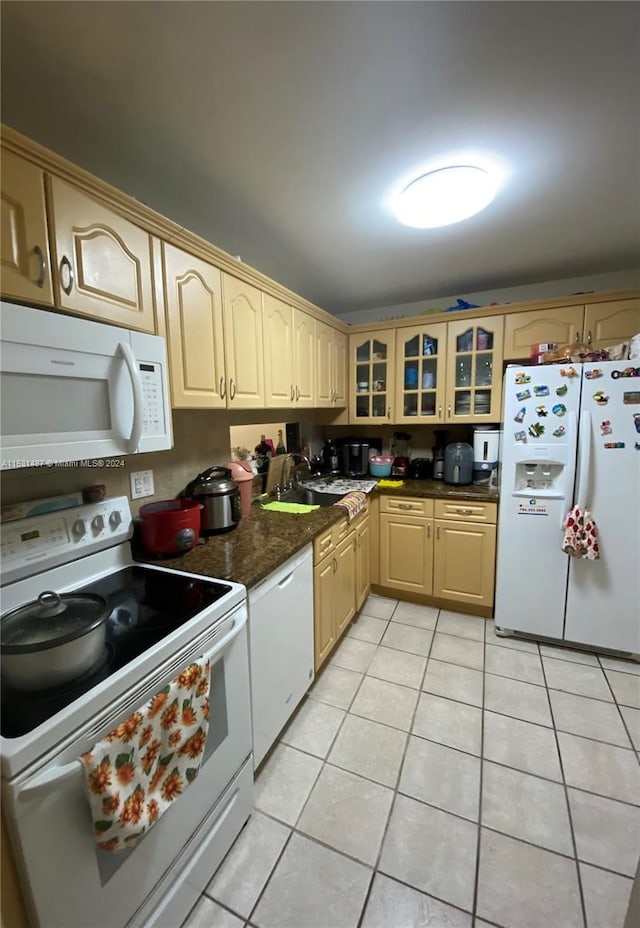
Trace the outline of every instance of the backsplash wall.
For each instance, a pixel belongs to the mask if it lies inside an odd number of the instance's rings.
[[[121,458],[105,459],[114,462],[123,461],[122,466],[84,467],[62,466],[47,468],[30,468],[2,472],[0,485],[2,504],[47,497],[79,490],[95,484],[105,484],[107,497],[126,496],[130,498],[130,474],[142,470],[153,470],[155,495],[131,502],[132,513],[136,516],[141,505],[154,501],[174,498],[198,473],[215,464],[226,465],[231,459],[229,426],[274,421],[274,410],[251,410],[239,412],[200,410],[173,410],[173,448],[167,451],[125,456]],[[320,445],[312,415],[301,416],[290,410],[285,414],[288,421],[300,421],[301,435]]]

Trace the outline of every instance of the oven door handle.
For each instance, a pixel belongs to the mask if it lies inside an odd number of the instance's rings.
[[[48,790],[53,785],[59,783],[82,773],[83,767],[81,760],[76,760],[65,765],[51,767],[44,771],[24,786],[20,788],[19,798],[26,800],[41,792]]]

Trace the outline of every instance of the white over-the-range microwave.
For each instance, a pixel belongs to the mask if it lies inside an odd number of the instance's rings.
[[[160,337],[21,305],[0,302],[0,428],[2,469],[62,464],[76,461],[87,462],[134,453],[169,449],[172,445],[166,342]]]

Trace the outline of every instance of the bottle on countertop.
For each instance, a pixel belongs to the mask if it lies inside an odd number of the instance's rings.
[[[259,443],[255,448],[257,469],[259,474],[267,473],[271,454],[271,450],[265,439],[265,435],[263,434]]]
[[[278,438],[275,451],[275,455],[283,455],[287,453],[286,448],[284,444],[283,437],[283,432],[280,428],[278,431]]]
[[[338,453],[336,443],[329,437],[322,450],[322,455],[326,470],[330,473],[337,473],[339,469]]]

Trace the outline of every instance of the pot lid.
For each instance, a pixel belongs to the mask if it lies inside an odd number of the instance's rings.
[[[2,617],[0,625],[0,650],[6,654],[26,653],[54,647],[82,636],[98,626],[106,619],[109,610],[105,599],[98,595],[77,593],[61,594],[51,591],[45,591],[34,600],[10,612]]]
[[[227,494],[237,490],[237,484],[231,475],[231,471],[227,468],[223,467],[213,467],[199,475],[190,486],[192,494],[195,495],[203,491],[208,495]]]

